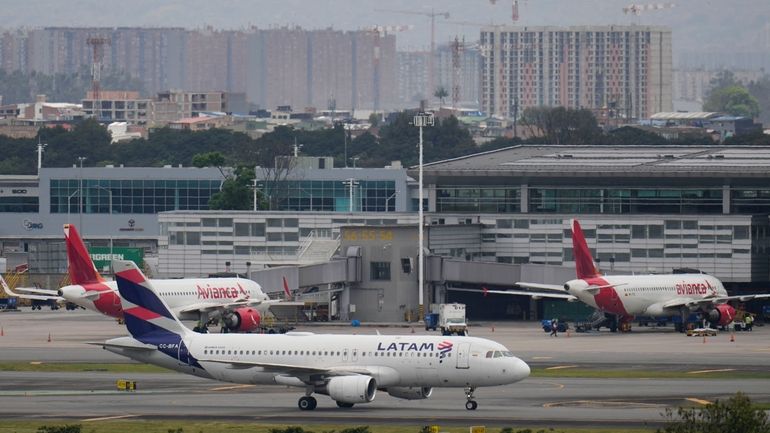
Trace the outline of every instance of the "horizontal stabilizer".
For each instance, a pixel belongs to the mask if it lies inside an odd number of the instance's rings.
[[[563,285],[544,284],[536,283],[520,282],[516,282],[515,285],[519,287],[533,289],[541,290],[545,290],[564,291]]]
[[[109,347],[114,348],[143,351],[153,351],[158,349],[155,345],[146,344],[129,337],[121,337],[101,342],[88,342],[85,344],[100,346],[107,349]]]
[[[490,294],[516,295],[521,296],[529,296],[536,299],[543,298],[549,298],[571,300],[576,300],[577,298],[566,293],[546,292],[537,292],[522,290],[479,290],[473,289],[451,288],[447,288],[447,290],[456,291],[478,293],[483,295]]]

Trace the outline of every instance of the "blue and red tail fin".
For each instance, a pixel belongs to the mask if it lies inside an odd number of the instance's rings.
[[[573,254],[576,265],[576,275],[578,279],[583,279],[597,277],[601,275],[594,262],[589,248],[578,220],[575,219],[571,220],[573,248]]]
[[[178,340],[181,336],[190,332],[174,315],[166,303],[158,294],[144,275],[133,261],[116,260],[112,262],[118,289],[120,293],[125,322],[129,331],[134,338],[145,343],[156,344]]]
[[[68,266],[68,270],[71,284],[77,284],[82,285],[87,283],[104,282],[105,280],[96,269],[85,245],[73,224],[64,224],[64,229]]]

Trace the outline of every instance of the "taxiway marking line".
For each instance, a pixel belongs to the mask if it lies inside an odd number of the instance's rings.
[[[696,403],[702,405],[708,405],[713,404],[709,401],[695,398],[686,398],[685,400]]]
[[[548,356],[535,356],[531,358],[533,359],[531,360],[540,360],[551,359],[554,357]]]
[[[102,417],[86,419],[80,420],[83,422],[102,421],[107,420],[122,419],[135,417],[139,417],[141,415],[135,415],[130,414],[126,415],[112,416],[106,417]]]
[[[576,365],[562,365],[564,366],[559,366],[549,367],[544,370],[553,370],[566,369],[579,367]]]
[[[254,387],[256,385],[246,384],[240,384],[242,385],[225,386],[221,387],[217,387],[208,389],[208,391],[222,391],[229,390],[246,388],[250,387]]]
[[[720,372],[726,372],[735,371],[735,369],[733,368],[728,368],[724,369],[716,369],[708,370],[690,371],[685,374],[702,374]]]

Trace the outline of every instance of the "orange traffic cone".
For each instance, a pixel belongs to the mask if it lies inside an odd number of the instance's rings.
[[[705,345],[706,341],[706,335],[704,332],[703,337],[703,342]]]
[[[0,337],[4,336],[4,328],[0,327]]]
[[[731,333],[730,340],[730,342],[734,342],[735,340],[735,338],[734,333]]]
[[[411,327],[411,333],[414,334],[415,332],[414,327]]]
[[[50,331],[48,335],[47,342],[49,342],[49,344],[52,340],[51,334]]]
[[[495,326],[493,323],[491,327],[491,332],[494,332],[495,330]]]
[[[568,338],[571,337],[571,331],[568,327],[567,332],[567,336]]]

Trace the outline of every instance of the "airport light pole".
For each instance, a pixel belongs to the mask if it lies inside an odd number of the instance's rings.
[[[80,230],[81,236],[84,232],[84,228],[82,226],[82,210],[83,202],[82,198],[83,198],[82,192],[83,186],[83,172],[82,174],[83,166],[83,162],[88,158],[81,156],[77,158],[80,164],[79,177],[79,195],[78,193],[79,198],[78,203],[79,201],[79,221],[78,230]]]
[[[421,322],[424,317],[425,306],[424,305],[424,229],[423,190],[423,126],[434,126],[434,118],[432,113],[421,112],[414,116],[413,122],[419,129],[419,154],[418,205],[418,299],[419,307],[418,318]]]
[[[79,194],[79,190],[75,190],[73,193],[68,196],[67,205],[67,222],[70,223],[70,217],[71,199],[77,194]]]
[[[359,183],[353,178],[350,178],[346,180],[341,182],[349,187],[349,212],[352,213],[354,209],[353,200],[354,196],[353,191],[354,186],[358,186]]]
[[[113,209],[113,195],[111,189],[104,187],[100,185],[94,185],[94,188],[108,192],[108,212],[111,216]],[[112,268],[113,252],[113,248],[114,244],[112,234],[109,238],[110,244],[110,264],[109,262],[110,274],[113,274]]]

